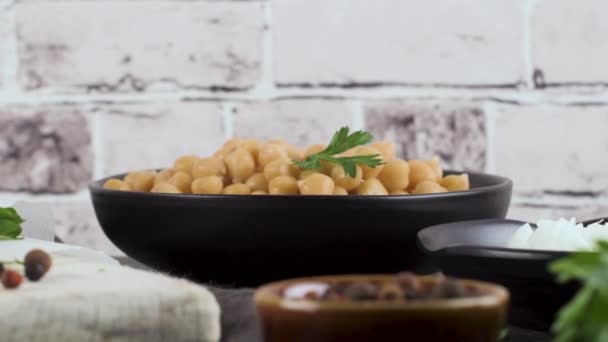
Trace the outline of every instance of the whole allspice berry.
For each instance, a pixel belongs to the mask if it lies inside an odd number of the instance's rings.
[[[378,293],[378,289],[374,284],[367,282],[356,282],[349,285],[344,291],[344,297],[350,300],[356,301],[373,300],[377,299]]]
[[[388,301],[405,299],[405,294],[402,288],[395,282],[388,282],[381,285],[378,296],[380,300],[386,300]]]
[[[27,253],[24,261],[25,269],[25,274],[27,278],[31,281],[37,281],[41,279],[49,270],[52,264],[51,257],[47,253],[42,250],[38,249],[34,249]]]

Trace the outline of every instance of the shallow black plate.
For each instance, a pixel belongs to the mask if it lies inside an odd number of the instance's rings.
[[[424,256],[416,245],[416,234],[421,228],[440,223],[485,218],[504,218],[510,204],[512,181],[502,177],[480,174],[469,174],[473,189],[469,191],[429,195],[405,196],[360,196],[184,195],[113,191],[101,188],[105,179],[90,184],[90,192],[97,217],[106,235],[129,256],[148,266],[196,280],[241,286],[256,286],[270,281],[303,276],[352,273],[388,273],[408,269],[430,272]]]
[[[578,284],[559,285],[554,282],[554,277],[547,271],[548,263],[567,255],[567,252],[517,249],[504,248],[517,229],[526,222],[511,220],[478,220],[437,225],[421,230],[418,235],[420,245],[442,272],[448,275],[482,280],[502,284],[510,290],[512,302],[510,321],[514,325],[537,330],[547,330],[553,321],[556,313],[574,294],[578,288]],[[585,221],[586,225],[599,220]]]

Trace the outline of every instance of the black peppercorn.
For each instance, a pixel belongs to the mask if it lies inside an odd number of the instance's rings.
[[[32,281],[38,281],[47,273],[51,266],[52,262],[50,256],[45,252],[39,249],[34,249],[27,253],[24,261],[25,267],[25,274],[28,279]]]

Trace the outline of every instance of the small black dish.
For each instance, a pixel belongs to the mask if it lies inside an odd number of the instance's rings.
[[[516,249],[504,247],[518,228],[527,222],[511,220],[478,220],[476,221],[459,222],[437,225],[423,229],[418,233],[419,245],[428,254],[435,265],[446,275],[474,279],[501,284],[510,290],[512,304],[509,319],[510,323],[519,327],[537,330],[547,330],[552,323],[558,310],[571,299],[580,286],[574,283],[565,284],[557,284],[547,269],[549,263],[567,255],[569,252]],[[585,225],[599,221],[597,219],[584,222]]]
[[[504,218],[510,204],[512,183],[509,179],[485,174],[469,174],[472,187],[469,191],[410,196],[324,196],[280,195],[199,195],[128,192],[103,189],[104,179],[90,184],[90,192],[97,218],[109,239],[128,255],[147,266],[198,281],[240,286],[257,286],[268,282],[295,277],[355,273],[393,273],[408,269],[423,273],[431,272],[425,256],[416,246],[416,233],[422,228],[441,223],[486,218]],[[123,174],[110,178],[123,178]]]

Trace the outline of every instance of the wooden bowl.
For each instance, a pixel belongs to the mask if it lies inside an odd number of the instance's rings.
[[[410,301],[387,301],[339,302],[286,298],[282,293],[289,287],[308,284],[327,284],[358,281],[379,282],[394,280],[395,275],[350,275],[303,278],[283,281],[269,284],[257,289],[255,296],[255,303],[263,325],[263,330],[266,342],[292,341],[339,342],[395,341],[454,342],[492,342],[498,340],[507,318],[509,295],[505,288],[493,284],[467,280],[463,280],[465,286],[473,287],[481,292],[481,296],[460,298]],[[437,277],[419,277],[422,282],[428,284],[437,281]]]

